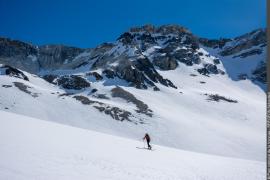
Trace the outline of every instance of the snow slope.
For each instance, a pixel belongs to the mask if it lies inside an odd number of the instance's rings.
[[[70,180],[78,179],[82,180],[86,179],[105,180],[145,180],[178,180],[182,179],[187,180],[206,180],[261,180],[265,179],[265,163],[263,162],[246,160],[234,158],[229,158],[186,151],[155,145],[153,145],[155,151],[136,149],[136,146],[143,147],[143,142],[103,134],[96,132],[48,122],[16,114],[0,111],[0,179],[24,180],[43,180],[53,179]]]
[[[229,40],[221,47],[207,47],[201,44],[201,47],[214,56],[219,58],[221,60],[225,70],[231,79],[235,80],[250,79],[254,83],[261,87],[266,92],[266,66],[265,68],[267,50],[266,49],[267,44],[266,39],[266,29],[258,29],[251,32],[235,38]],[[259,67],[263,66],[263,68]]]
[[[92,106],[88,105],[84,105],[70,96],[60,96],[67,91],[49,83],[42,79],[25,72],[25,74],[29,77],[29,81],[7,76],[0,76],[0,107],[2,110],[25,115],[37,118],[101,132],[133,139],[140,137],[146,132],[150,133],[154,142],[157,144],[192,151],[255,160],[265,161],[265,133],[265,93],[257,86],[252,83],[248,80],[242,81],[233,81],[226,76],[222,75],[202,76],[190,76],[191,73],[196,73],[190,68],[178,68],[173,71],[159,71],[163,76],[172,80],[179,88],[177,89],[170,88],[159,85],[160,91],[144,90],[123,86],[121,87],[131,93],[138,99],[146,103],[153,112],[153,117],[149,117],[141,114],[136,114],[136,109],[135,105],[120,98],[115,98],[111,96],[111,90],[116,85],[104,85],[105,81],[92,82],[91,87],[99,89],[99,93],[104,93],[110,99],[98,99],[91,95],[86,91],[79,91],[74,95],[83,95],[91,100],[95,100],[130,111],[139,118],[143,119],[144,124],[136,124],[126,121],[117,121],[110,116],[100,112]],[[218,94],[231,99],[239,101],[236,103],[231,103],[224,101],[209,101],[205,94]],[[30,87],[28,90],[37,94],[37,97],[33,97],[14,86],[14,82],[20,82]],[[6,88],[7,84],[11,87]]]
[[[248,57],[243,58],[239,57],[235,57],[238,55],[245,52],[246,51],[242,51],[239,53],[227,56],[223,56],[219,55],[219,50],[218,50],[205,47],[203,48],[210,52],[221,60],[224,67],[227,73],[231,79],[235,80],[239,80],[239,75],[244,75],[250,78],[254,77],[253,76],[252,73],[255,69],[260,63],[261,62],[265,62],[266,58],[266,52],[267,52],[265,47],[261,48],[262,50],[262,54],[256,55],[258,54],[248,56]],[[265,92],[266,90],[266,84],[263,84],[259,82],[255,81],[254,83],[258,84]],[[247,50],[250,50],[255,49],[258,47],[253,47]]]
[[[18,41],[14,41],[4,38],[0,39],[1,53],[0,62],[13,67],[0,66],[0,110],[16,113],[44,120],[129,138],[134,140],[148,132],[156,144],[201,153],[254,160],[265,161],[266,150],[265,146],[266,138],[266,95],[263,89],[266,76],[265,66],[257,68],[256,64],[264,60],[266,40],[265,32],[260,30],[232,40],[209,40],[205,39],[201,41],[185,28],[176,25],[168,25],[157,27],[147,25],[124,33],[114,43],[104,43],[93,49],[83,49],[61,46],[51,46],[37,47]],[[35,63],[31,60],[37,56]],[[261,81],[262,86],[255,85]],[[20,72],[20,68],[28,71]],[[31,57],[25,56],[30,53]],[[35,75],[27,72],[37,73]]]

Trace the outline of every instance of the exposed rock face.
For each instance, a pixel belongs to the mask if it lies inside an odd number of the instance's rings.
[[[100,111],[100,112],[104,112],[105,114],[110,115],[113,119],[121,121],[128,120],[126,121],[131,121],[131,122],[133,121],[129,118],[133,115],[128,111],[124,110],[117,107],[105,106],[92,106],[94,107]]]
[[[93,97],[100,99],[111,99],[105,95],[107,94],[94,94]]]
[[[199,42],[206,47],[217,48],[221,49],[220,54],[220,55],[225,56],[227,56],[239,53],[240,51],[248,49],[255,46],[261,45],[262,48],[264,44],[265,46],[266,44],[266,29],[258,29],[251,32],[235,38],[233,39],[226,39],[222,38],[218,40],[212,39],[214,40],[210,40],[205,38],[199,38]],[[257,50],[252,52],[254,53],[258,53],[259,51]]]
[[[221,71],[217,69],[216,65],[209,64],[205,64],[203,68],[199,69],[198,70],[199,73],[204,75],[215,74],[221,73],[221,74],[225,72],[219,72]]]
[[[144,25],[146,26],[131,28],[129,32],[127,32],[120,36],[118,40],[119,40],[125,44],[125,45],[129,44],[136,44],[140,43],[140,47],[142,51],[146,50],[149,46],[150,45],[159,45],[161,41],[163,44],[168,46],[165,48],[172,49],[173,49],[178,46],[182,44],[182,45],[185,44],[187,48],[188,47],[193,49],[194,50],[199,48],[199,43],[198,38],[195,37],[190,31],[183,27],[176,25],[166,25],[158,27],[157,27],[150,25]]]
[[[44,75],[42,78],[48,82],[53,84],[57,84],[57,82],[55,80],[59,77],[56,75],[47,74],[49,75]]]
[[[141,27],[131,28],[129,32],[123,33],[118,39],[117,43],[105,43],[93,49],[89,50],[59,45],[35,46],[18,41],[14,41],[7,39],[1,39],[2,45],[0,49],[1,57],[0,62],[9,63],[13,65],[29,72],[38,74],[40,70],[50,71],[58,69],[67,69],[79,68],[91,63],[90,70],[94,70],[103,69],[102,74],[94,73],[87,75],[95,77],[97,81],[102,80],[104,75],[108,78],[120,78],[130,83],[130,86],[143,89],[150,87],[155,91],[159,90],[156,84],[158,83],[168,87],[178,88],[170,80],[162,77],[156,69],[157,67],[161,70],[175,70],[179,65],[179,63],[190,66],[201,63],[197,50],[199,47],[199,40],[189,31],[185,28],[177,25],[167,25],[156,27],[150,25],[146,25]],[[45,75],[43,79],[55,84],[60,84],[50,75]],[[154,48],[155,46],[160,47],[148,54],[149,49]],[[89,55],[81,55],[87,51]],[[66,77],[62,79],[66,82]]]
[[[29,89],[33,88],[29,86],[28,86],[23,83],[19,82],[13,82],[13,83],[15,86],[16,87],[23,92],[24,92],[30,95],[35,98],[38,97],[38,94],[30,91]]]
[[[22,57],[26,57],[29,55],[36,55],[37,53],[37,49],[33,45],[19,41],[15,40],[13,40],[6,38],[0,38],[0,53],[1,51],[0,57],[15,57],[13,56]]]
[[[155,86],[153,82],[148,79],[143,73],[142,71],[132,68],[132,66],[128,66],[120,70],[120,72],[119,77],[131,83],[130,84],[130,85],[140,89],[147,89],[147,85],[154,86]]]
[[[212,101],[217,101],[215,102],[223,101],[231,103],[237,103],[238,101],[237,100],[233,100],[229,98],[227,98],[223,96],[216,94],[209,94],[205,93],[207,94],[203,94],[209,97],[208,98],[207,100]]]
[[[169,57],[165,56],[159,56],[161,57],[156,57],[153,62],[154,65],[158,67],[162,70],[173,70],[177,68],[178,64],[177,60],[174,58]]]
[[[65,75],[63,76],[62,76],[56,80],[57,84],[58,85],[66,89],[71,89],[78,90],[83,89],[89,87],[90,87],[90,83],[83,78],[79,76],[73,75]]]
[[[192,66],[194,64],[199,64],[201,61],[198,54],[195,54],[195,52],[191,50],[181,49],[177,51],[176,51],[174,55],[174,56],[178,61],[183,63],[189,66]]]
[[[121,79],[125,80],[130,83],[130,85],[140,89],[147,89],[148,87],[152,87],[158,90],[158,89],[155,84],[155,83],[159,83],[165,86],[176,88],[176,87],[170,80],[166,79],[163,78],[156,70],[153,65],[147,57],[141,56],[134,59],[123,59],[119,58],[116,60],[120,60],[118,65],[116,66],[109,66],[109,68],[104,70],[102,73],[108,78],[113,78],[117,77]],[[97,66],[94,67],[97,68]]]
[[[139,100],[132,94],[127,91],[126,91],[120,87],[117,87],[111,90],[112,94],[112,97],[116,97],[124,99],[128,102],[130,102],[134,104],[135,104],[138,109],[136,111],[139,113],[145,114],[146,115],[152,117],[153,114],[151,113],[154,112],[150,109],[149,109],[148,105],[143,102]]]
[[[187,29],[181,26],[177,25],[165,25],[158,27],[156,27],[150,24],[139,27],[135,27],[130,29],[130,32],[135,33],[143,32],[150,33],[159,33],[163,35],[170,34],[189,33],[191,32]]]
[[[61,45],[45,45],[47,46],[42,46],[38,48],[39,55],[38,57],[38,61],[40,65],[41,68],[46,69],[53,70],[57,69],[65,64],[71,63],[73,59],[85,50],[82,49],[73,47],[69,47]]]
[[[266,32],[262,29],[254,31],[233,39],[227,39],[211,40],[194,36],[190,31],[183,27],[176,25],[166,25],[158,27],[150,25],[132,28],[127,32],[123,33],[114,43],[104,43],[92,49],[84,49],[59,45],[34,46],[30,44],[12,40],[5,38],[0,38],[0,63],[6,64],[36,74],[43,76],[46,81],[57,85],[60,77],[53,77],[51,71],[58,70],[62,70],[85,69],[84,73],[88,78],[94,77],[96,81],[100,81],[106,78],[112,79],[117,78],[127,81],[129,85],[137,88],[144,89],[150,88],[156,91],[159,91],[158,84],[173,88],[177,88],[171,80],[164,78],[159,72],[161,71],[174,70],[183,66],[194,66],[195,70],[204,75],[215,74],[224,74],[221,67],[220,59],[205,54],[200,50],[200,45],[220,50],[218,50],[220,56],[232,56],[236,58],[244,58],[262,53],[262,49],[266,44]],[[69,88],[72,86],[67,85],[60,80],[60,85]],[[67,82],[66,77],[62,77],[63,81]],[[255,49],[248,49],[255,46],[259,46]],[[209,57],[207,61],[203,59]],[[102,72],[101,74],[96,72]]]
[[[72,97],[79,101],[83,104],[88,105],[96,103],[96,101],[93,101],[88,98],[84,96],[74,96]]]
[[[99,73],[95,72],[92,72],[85,74],[89,76],[94,76],[97,82],[98,81],[103,79],[103,78]]]
[[[132,35],[132,34],[128,32],[123,33],[125,34],[120,35],[120,37],[116,40],[120,40],[120,42],[121,42],[125,45],[131,44],[135,36],[136,35]]]
[[[17,69],[7,65],[6,65],[1,66],[0,64],[0,69],[2,69],[3,73],[3,74],[18,78],[28,81],[29,81],[29,78],[21,71]]]
[[[35,60],[37,60],[38,51],[36,47],[30,44],[19,41],[13,40],[11,40],[7,38],[0,38],[0,63],[12,66],[13,67],[31,72],[37,72],[40,70],[39,63]]]
[[[231,45],[231,46],[229,45],[222,51],[219,53],[223,56],[227,56],[230,55],[235,54],[243,50],[251,48],[251,47],[263,44],[267,43],[266,42],[266,29],[259,29],[243,35],[238,37],[234,39],[236,43]]]
[[[262,61],[263,62],[260,62],[256,68],[252,73],[253,77],[251,78],[254,80],[256,80],[262,83],[266,83],[265,84],[267,83],[267,79],[265,78],[267,78],[266,63]]]
[[[223,48],[226,43],[232,41],[231,39],[226,39],[222,38],[217,40],[215,39],[209,39],[203,38],[199,38],[199,42],[205,46],[208,47],[215,48],[213,49],[219,48]]]
[[[85,79],[77,75],[65,75],[61,76],[50,74],[48,74],[41,77],[48,82],[53,84],[56,85],[60,86],[65,89],[70,89],[79,90],[84,89],[90,87],[90,82],[89,82]]]
[[[113,46],[106,47],[107,49],[105,53],[96,53],[99,52],[105,52],[98,49],[104,47],[102,46],[93,50],[96,55],[96,59],[91,69],[95,70],[100,68],[104,69],[102,74],[109,78],[115,78],[115,77],[126,80],[132,86],[143,89],[151,87],[155,90],[160,90],[156,85],[158,83],[169,87],[178,88],[168,79],[166,79],[161,76],[156,69],[157,68],[161,70],[173,70],[180,66],[184,65],[191,66],[195,64],[199,66],[202,62],[198,53],[199,45],[199,39],[193,35],[185,28],[174,25],[169,25],[158,27],[148,25],[141,27],[133,28],[128,32],[123,33],[118,39],[118,42]],[[210,67],[209,73],[218,73],[222,71],[213,72]],[[216,67],[214,61],[212,66]]]
[[[155,86],[153,82],[158,83],[158,82],[166,86],[170,86],[171,87],[176,88],[176,87],[170,80],[166,79],[163,78],[155,69],[153,65],[149,60],[148,58],[139,58],[134,64],[134,66],[140,71],[137,71],[141,76],[144,79],[138,79],[140,80],[144,80],[139,83],[145,82],[150,85]],[[123,75],[125,76],[129,73],[127,73]],[[131,71],[136,72],[134,71],[130,69]],[[128,78],[132,78],[131,76]],[[143,75],[145,74],[146,76]]]
[[[227,71],[229,76],[233,77],[234,80],[241,80],[250,79],[258,85],[264,90],[266,90],[266,69],[265,65],[266,59],[266,29],[258,29],[251,32],[235,38],[231,39],[207,40],[209,39],[201,38],[199,40],[201,45],[215,49],[216,53],[215,55],[218,56],[225,66],[225,69],[229,69]],[[234,62],[239,66],[243,66],[243,69],[239,68],[239,72],[231,71],[230,72],[230,68],[232,68]],[[208,72],[204,69],[198,71],[204,73]],[[218,64],[216,60],[213,61],[216,65]],[[249,64],[255,67],[248,67]]]
[[[115,77],[117,77],[117,76],[113,70],[107,69],[105,70],[101,73],[107,77],[107,78],[112,79]]]
[[[215,59],[213,60],[214,64],[220,64],[220,60],[219,59]]]
[[[134,123],[135,124],[140,123],[144,123],[143,120],[139,119],[135,120],[137,118],[133,116],[131,112],[127,111],[117,107],[111,106],[101,102],[97,101],[93,101],[88,98],[84,96],[78,95],[80,96],[73,96],[73,98],[74,98],[82,103],[82,104],[87,105],[91,105],[95,108],[99,110],[101,112],[105,113],[105,114],[110,116],[114,119],[120,121],[129,121]]]
[[[240,74],[238,76],[239,81],[240,80],[244,80],[248,79],[248,75],[244,73]]]
[[[7,38],[0,38],[0,63],[12,66],[19,69],[32,73],[37,73],[43,69],[48,70],[52,70],[57,69],[61,67],[65,64],[69,63],[78,55],[84,51],[83,49],[58,45],[49,45],[43,46],[37,47],[39,46],[34,46],[30,44],[15,40],[11,40]]]
[[[13,86],[11,85],[2,85],[2,87],[7,88],[9,88]]]

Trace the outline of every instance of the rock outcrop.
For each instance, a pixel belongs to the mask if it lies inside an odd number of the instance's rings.
[[[57,84],[58,85],[65,89],[70,89],[79,90],[84,89],[90,87],[90,83],[83,78],[79,76],[73,75],[65,75],[60,77],[56,80]]]
[[[7,75],[18,78],[28,81],[29,81],[29,78],[21,71],[17,69],[7,65],[0,65],[0,69],[2,73],[0,73],[0,74]]]

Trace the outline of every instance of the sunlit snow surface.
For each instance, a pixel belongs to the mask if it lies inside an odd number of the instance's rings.
[[[59,96],[65,92],[64,90],[28,73],[24,73],[30,78],[29,82],[17,78],[6,76],[0,76],[0,106],[2,110],[12,112],[59,123],[92,130],[133,139],[139,139],[146,131],[150,134],[154,143],[185,150],[211,154],[255,160],[265,161],[265,117],[266,111],[265,94],[263,90],[248,80],[242,81],[233,81],[226,75],[210,75],[210,77],[200,75],[194,71],[193,67],[182,66],[172,71],[159,71],[160,74],[174,82],[178,89],[171,88],[159,85],[160,91],[146,90],[142,90],[131,87],[127,87],[122,80],[111,82],[111,80],[105,80],[91,83],[91,88],[97,88],[101,94],[105,94],[111,99],[98,99],[90,95],[88,91],[76,91],[77,95],[83,95],[92,100],[96,100],[104,103],[130,111],[139,118],[143,119],[144,124],[136,124],[126,121],[121,122],[113,119],[110,116],[100,112],[92,106],[84,105],[70,96]],[[131,93],[138,99],[146,103],[153,112],[153,117],[149,117],[141,114],[136,114],[136,109],[135,105],[119,98],[114,98],[110,96],[110,90],[118,83],[127,91]],[[217,94],[238,101],[237,103],[231,103],[223,101],[217,102],[208,100],[207,94]],[[20,82],[30,87],[29,91],[37,94],[37,97],[33,97],[14,86],[13,82]],[[191,76],[191,73],[196,73],[198,76]],[[2,85],[12,85],[8,88]]]
[[[261,180],[265,179],[265,163],[263,162],[224,157],[191,152],[155,145],[153,145],[154,151],[135,148],[145,146],[141,140],[132,140],[73,127],[57,124],[6,112],[0,110],[0,179],[7,180],[46,180],[50,179],[73,180],[75,179],[86,180],[92,179],[97,180],[132,180],[193,180],[197,179],[204,180]]]
[[[86,50],[72,59],[66,59],[62,66],[40,69],[35,75],[23,72],[29,79],[28,81],[6,75],[5,70],[0,67],[0,179],[61,179],[92,179],[97,180],[110,179],[123,179],[127,180],[140,179],[154,180],[165,179],[184,179],[216,180],[223,179],[234,180],[265,179],[266,135],[266,103],[265,84],[260,84],[254,78],[252,74],[258,63],[265,60],[265,46],[257,47],[253,46],[229,56],[221,56],[220,52],[225,49],[214,49],[201,46],[194,53],[199,54],[199,61],[191,66],[182,61],[178,61],[178,66],[173,70],[162,71],[159,66],[155,68],[162,77],[171,81],[177,88],[167,87],[158,82],[154,85],[161,91],[154,91],[150,85],[147,90],[131,87],[130,83],[118,77],[111,79],[104,75],[102,80],[96,78],[89,72],[96,72],[100,74],[106,69],[124,69],[137,60],[146,58],[152,63],[157,56],[163,57],[167,54],[159,50],[167,46],[166,42],[172,38],[178,38],[173,35],[142,48],[142,42],[138,39],[133,43],[126,45],[119,40],[112,44],[92,50]],[[37,75],[43,76],[47,74],[61,75],[77,75],[91,83],[89,88],[78,90],[68,90],[49,83]],[[114,97],[111,91],[118,85],[139,101],[147,105],[153,112],[152,118],[139,112],[135,104],[122,98]],[[131,122],[126,120],[122,122],[114,119],[107,113],[101,112],[93,106],[102,104],[132,113]],[[142,138],[145,132],[149,133],[153,142],[154,151],[135,148],[144,146]],[[197,70],[210,65],[218,67],[218,74],[200,75]],[[184,49],[192,53],[189,47],[182,44],[188,36],[183,36],[180,44],[172,47],[171,53]],[[239,55],[253,48],[260,48],[263,53],[248,56],[241,59]],[[93,105],[84,105],[73,96],[83,96],[88,98],[90,102],[99,101]],[[224,47],[234,46],[246,40],[245,38],[240,41],[231,41],[226,43]],[[209,100],[209,95],[224,98],[218,101]],[[248,79],[239,81],[240,74],[246,74]],[[29,56],[30,62],[36,62],[36,56]],[[259,72],[263,79],[264,69]],[[96,94],[102,94],[104,98],[99,98]],[[130,69],[136,69],[133,64]],[[218,57],[221,63],[217,62]]]

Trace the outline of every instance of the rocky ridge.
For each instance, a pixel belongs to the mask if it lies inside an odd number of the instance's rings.
[[[113,43],[104,43],[92,49],[85,49],[60,45],[54,45],[36,46],[16,40],[12,40],[5,38],[0,38],[0,63],[12,66],[43,77],[47,80],[50,77],[57,76],[60,81],[59,85],[63,84],[61,79],[66,80],[67,74],[63,76],[54,72],[61,70],[74,70],[76,73],[79,69],[83,69],[84,76],[93,73],[98,76],[99,80],[104,78],[111,79],[120,79],[126,81],[129,86],[133,86],[140,89],[146,89],[151,88],[156,91],[159,91],[158,84],[173,88],[177,88],[175,84],[170,80],[163,77],[159,72],[159,70],[163,71],[174,70],[179,67],[184,66],[192,66],[197,73],[207,76],[213,74],[223,74],[225,73],[220,64],[221,57],[234,56],[231,58],[245,58],[249,56],[261,54],[266,44],[266,34],[265,29],[259,29],[233,39],[227,39],[211,40],[204,38],[200,38],[194,35],[187,29],[181,26],[175,25],[165,25],[158,27],[150,25],[146,25],[141,27],[135,27],[124,33]],[[255,79],[265,84],[266,72],[262,61],[257,66],[253,68],[251,79]],[[201,46],[207,47],[215,50],[218,52],[213,54],[206,51],[202,51]],[[238,75],[245,78],[245,74],[241,73]],[[72,72],[67,75],[73,74],[73,78],[77,76]]]

